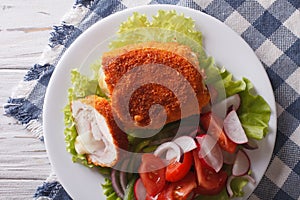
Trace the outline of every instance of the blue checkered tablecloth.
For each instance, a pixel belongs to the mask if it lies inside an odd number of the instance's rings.
[[[43,139],[41,123],[41,116],[45,91],[52,73],[59,59],[72,42],[84,31],[97,21],[115,12],[138,5],[153,4],[175,4],[192,8],[206,13],[222,21],[239,34],[249,44],[263,64],[272,84],[277,105],[277,113],[278,123],[276,144],[269,167],[250,199],[276,199],[280,200],[291,199],[300,199],[300,77],[300,0],[151,0],[76,0],[72,9],[64,18],[60,26],[55,26],[51,34],[48,47],[46,48],[40,61],[29,70],[19,88],[23,88],[23,93],[10,97],[4,106],[7,114],[14,117],[25,125],[34,134],[41,139]],[[47,197],[54,200],[71,199],[58,181],[51,180],[46,182],[36,190],[35,197]]]

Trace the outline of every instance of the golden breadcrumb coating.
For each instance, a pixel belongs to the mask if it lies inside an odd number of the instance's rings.
[[[208,104],[210,99],[209,93],[203,81],[203,75],[199,67],[197,56],[193,53],[189,47],[175,43],[169,43],[147,42],[148,43],[137,44],[124,47],[104,54],[102,58],[102,69],[105,75],[105,81],[110,95],[113,95],[113,111],[116,112],[125,127],[130,128],[142,127],[151,124],[149,114],[149,110],[152,105],[159,104],[163,106],[167,115],[166,123],[173,122],[185,117],[200,113],[201,108]],[[175,81],[168,73],[162,74],[158,67],[152,67],[155,65],[160,65],[169,67],[187,80],[189,84]],[[138,80],[151,80],[154,82],[145,84],[134,91],[130,99],[129,105],[124,105],[123,98],[127,95],[130,88]],[[195,105],[189,105],[191,96],[187,95],[188,86],[192,88],[194,95],[198,101],[199,109],[194,109]],[[147,73],[141,73],[141,71],[136,71],[136,74],[130,74],[128,77],[124,76],[129,71],[138,67],[147,68]],[[157,120],[163,120],[163,112],[154,109],[153,114]],[[165,80],[166,84],[172,88],[166,87],[160,84],[155,84],[161,80]],[[128,109],[124,106],[129,106],[129,110],[131,119],[128,119],[127,115]],[[161,124],[158,125],[152,124],[151,128],[160,128]],[[122,80],[122,87],[116,87],[120,80]],[[136,127],[132,127],[130,120],[134,121]],[[184,105],[185,112],[181,112],[181,105]]]

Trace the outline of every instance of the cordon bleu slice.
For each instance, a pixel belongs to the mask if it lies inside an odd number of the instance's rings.
[[[152,129],[159,129],[163,124],[158,123],[156,124],[152,123],[150,116],[155,116],[156,121],[165,120],[164,124],[178,120],[193,115],[198,114],[203,107],[209,103],[210,98],[209,93],[204,83],[203,77],[203,73],[200,69],[198,59],[195,53],[187,46],[179,44],[174,42],[170,43],[148,42],[126,46],[103,54],[102,61],[102,66],[99,73],[100,74],[99,85],[112,99],[113,105],[113,111],[116,112],[124,127],[130,129],[147,126]],[[190,103],[190,96],[186,93],[189,86],[193,89],[193,94],[197,99],[199,109],[195,109],[195,105]],[[187,84],[182,81],[178,82],[178,78],[170,75],[175,69],[178,77],[183,77],[189,83]],[[150,107],[156,104],[163,106],[164,110],[151,110]],[[139,81],[144,80],[146,84],[138,86],[134,84]],[[125,95],[131,95],[129,102],[124,102]],[[130,92],[133,85],[137,87],[134,92]],[[185,112],[181,112],[181,106],[185,107]],[[166,67],[173,70],[166,71]],[[164,84],[160,84],[162,79]],[[135,73],[131,73],[136,69]],[[161,71],[158,67],[161,66]]]
[[[114,166],[119,159],[119,149],[128,149],[128,143],[127,136],[117,125],[113,117],[110,103],[106,99],[93,95],[92,95],[85,98],[73,101],[71,107],[73,116],[76,123],[76,128],[78,135],[75,142],[75,150],[80,154],[85,154],[89,163],[93,163],[95,165],[105,167],[110,167]]]

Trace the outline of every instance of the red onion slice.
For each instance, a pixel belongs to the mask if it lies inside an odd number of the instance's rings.
[[[120,181],[119,183],[120,180],[118,178],[119,174],[117,170],[113,169],[112,168],[111,175],[112,186],[117,195],[121,198],[124,198],[124,192],[120,185]]]

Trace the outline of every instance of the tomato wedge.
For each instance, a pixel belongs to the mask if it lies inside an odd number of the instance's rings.
[[[175,182],[180,180],[187,175],[188,171],[189,172],[193,162],[193,156],[191,151],[183,154],[183,160],[182,162],[178,162],[174,160],[167,166],[166,171],[166,180],[171,182]]]
[[[225,171],[221,170],[217,173],[212,169],[208,167],[204,164],[201,161],[198,155],[198,153],[199,149],[195,149],[194,151],[193,149],[193,155],[198,184],[198,186],[195,190],[196,194],[210,195],[214,195],[220,193],[225,186],[228,175]]]
[[[145,199],[150,200],[186,200],[191,198],[194,194],[194,190],[197,186],[196,180],[195,176],[193,172],[189,172],[184,178],[179,181],[170,183],[166,185],[164,189],[161,193],[154,197],[148,197]]]
[[[200,118],[200,122],[205,131],[209,131],[209,135],[210,134],[214,137],[218,138],[218,142],[221,148],[226,151],[230,153],[234,153],[235,152],[237,148],[237,144],[230,140],[225,133],[222,128],[222,120],[218,117],[210,112],[203,114]]]
[[[143,154],[142,158],[142,162],[139,168],[139,174],[147,192],[150,196],[154,196],[156,195],[163,190],[164,187],[166,182],[165,177],[165,169],[163,161],[159,158],[155,156],[152,154]]]

